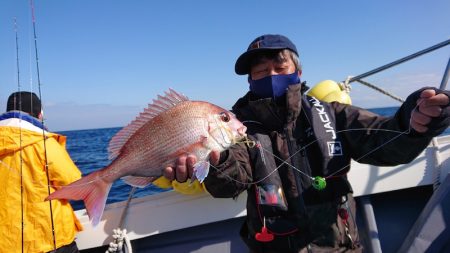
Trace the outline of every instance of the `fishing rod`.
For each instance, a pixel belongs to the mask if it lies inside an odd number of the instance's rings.
[[[397,65],[415,58],[422,55],[433,51],[446,46],[450,44],[450,39],[447,40],[430,47],[410,55],[382,66],[375,69],[362,74],[356,76],[349,79],[347,82],[350,83],[358,80],[372,75]],[[447,72],[447,80],[448,78],[448,70]]]
[[[33,33],[35,53],[36,69],[39,99],[41,100],[41,114],[43,111],[42,94],[41,89],[40,72],[39,65],[38,48],[37,44],[36,25],[33,0],[30,0],[31,13],[32,17]],[[51,192],[50,187],[50,182],[48,168],[48,161],[46,143],[45,129],[44,118],[45,117],[41,116],[42,130],[44,150],[45,168],[46,175],[47,181],[47,188],[49,196]],[[54,222],[53,216],[52,201],[49,201],[50,215],[52,230],[52,236],[54,249],[56,250],[56,242]]]
[[[23,187],[23,167],[22,144],[22,129],[23,128],[19,127],[19,142],[20,150],[19,148],[20,166],[20,192],[21,214],[21,249],[23,253],[24,251],[24,205],[23,196],[24,192]],[[16,48],[16,57],[17,79],[17,83],[19,100],[18,102],[19,106],[18,110],[22,112],[22,100],[21,95],[20,72],[19,55],[18,32],[17,20],[15,16],[14,21],[15,38]],[[14,105],[15,106],[16,105],[16,101],[14,101]],[[21,116],[19,116],[19,120],[21,120]],[[17,98],[14,95],[14,100]]]
[[[450,71],[450,58],[449,56],[449,60],[447,64],[446,69],[444,72],[443,78],[442,78],[440,86],[440,89],[443,90],[445,89],[448,82]]]

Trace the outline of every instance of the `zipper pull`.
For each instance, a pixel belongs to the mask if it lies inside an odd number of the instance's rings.
[[[264,242],[269,242],[274,240],[274,235],[269,232],[266,226],[265,217],[263,219],[263,226],[261,232],[259,232],[255,234],[255,238],[257,241]]]

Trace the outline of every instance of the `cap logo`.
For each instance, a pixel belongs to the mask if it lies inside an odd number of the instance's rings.
[[[251,47],[249,48],[254,49],[260,48],[260,42],[262,41],[257,41],[253,43],[249,46]]]

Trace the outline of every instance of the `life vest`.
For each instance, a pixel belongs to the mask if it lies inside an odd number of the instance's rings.
[[[248,190],[249,194],[247,202],[247,219],[249,240],[254,240],[255,234],[259,233],[265,223],[268,233],[281,237],[299,233],[307,241],[309,230],[307,206],[318,203],[333,202],[352,191],[345,175],[349,168],[350,158],[346,151],[346,145],[337,130],[334,113],[328,104],[324,104],[314,97],[302,96],[302,111],[292,128],[287,127],[282,131],[275,131],[269,132],[263,128],[261,123],[253,122],[246,124],[249,138],[255,141],[256,145],[254,149],[249,149],[250,157],[255,168],[252,181],[257,183]],[[312,178],[317,176],[325,178],[327,185],[323,190],[315,189],[312,185]]]

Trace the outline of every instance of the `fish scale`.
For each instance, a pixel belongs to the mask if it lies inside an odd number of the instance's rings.
[[[175,112],[168,115],[171,120],[167,120],[166,118],[161,119],[161,122],[166,122],[165,124],[161,124],[159,120],[150,122],[140,129],[132,139],[130,139],[130,142],[136,144],[123,147],[135,156],[140,156],[144,164],[158,164],[167,163],[168,156],[179,151],[179,147],[187,147],[192,144],[199,141],[197,136],[208,134],[203,128],[204,120],[201,119],[200,115],[193,114],[189,115],[177,112]],[[190,108],[181,107],[177,107],[178,111],[184,112]],[[143,145],[139,140],[140,138],[149,141]],[[152,136],[157,136],[154,138],[147,138]],[[188,126],[199,126],[193,128]]]

